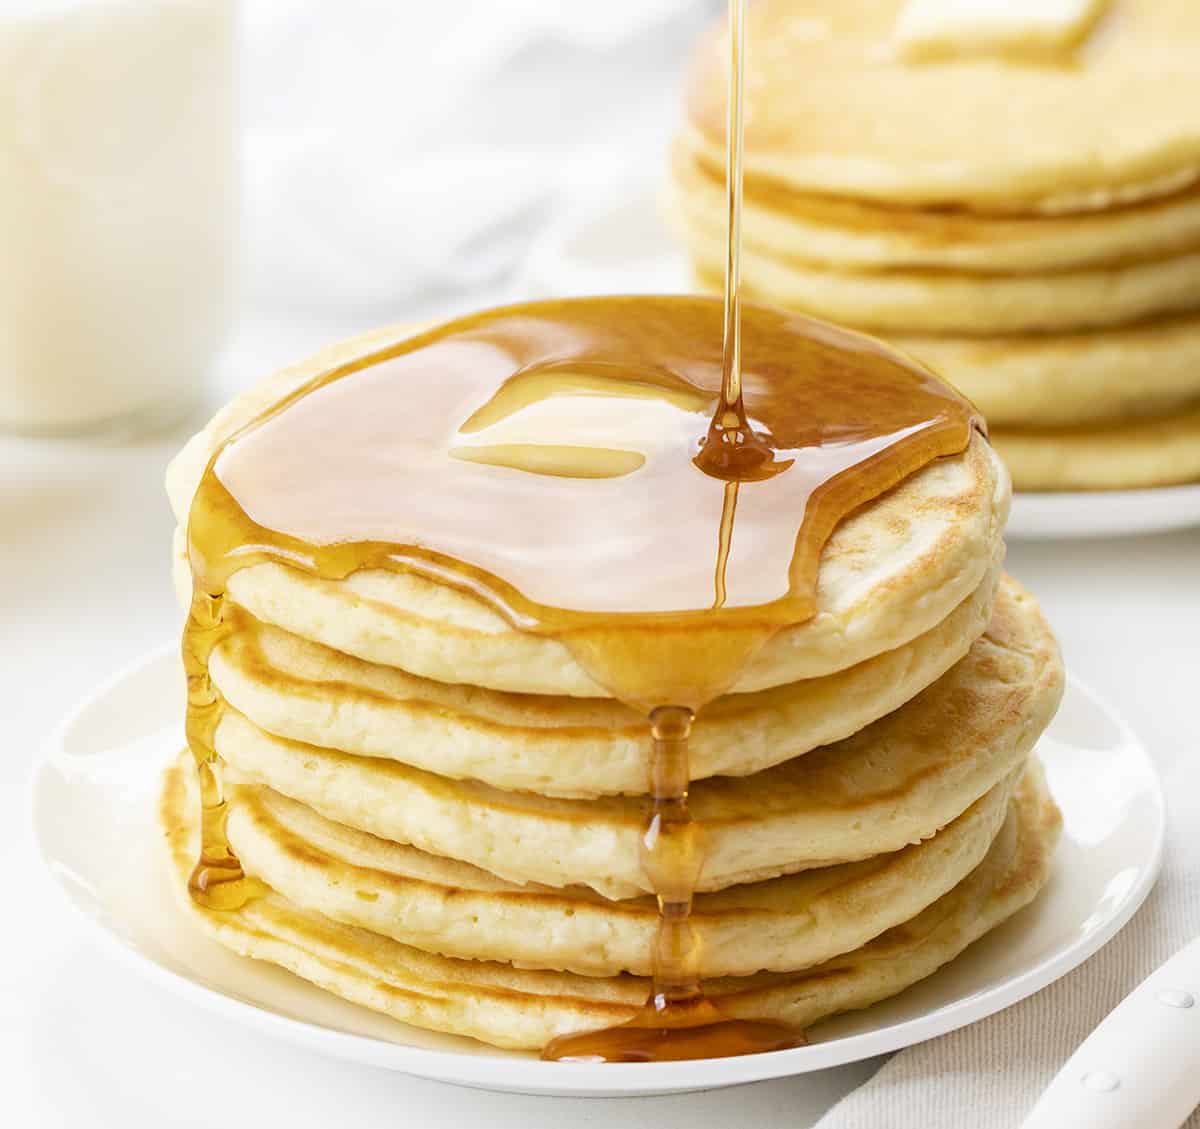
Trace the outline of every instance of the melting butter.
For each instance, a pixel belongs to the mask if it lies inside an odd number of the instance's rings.
[[[554,477],[590,479],[622,477],[640,469],[645,464],[645,456],[638,452],[596,447],[530,443],[511,443],[491,445],[458,446],[451,448],[449,453],[453,458]]]
[[[1079,45],[1090,33],[1108,6],[1108,0],[908,0],[897,18],[894,35],[902,55],[914,59],[991,55],[1042,58],[1068,52]]]
[[[714,397],[666,372],[652,371],[641,374],[598,364],[592,371],[560,370],[554,366],[519,373],[505,383],[459,427],[448,452],[453,458],[555,477],[596,479],[621,477],[642,469],[648,459],[680,442],[693,440],[714,406]]]

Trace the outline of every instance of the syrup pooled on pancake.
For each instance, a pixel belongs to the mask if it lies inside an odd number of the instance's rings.
[[[726,484],[694,465],[719,397],[722,334],[720,301],[699,297],[630,297],[532,303],[471,315],[322,376],[223,445],[207,469],[189,516],[190,558],[200,589],[219,592],[231,571],[268,559],[334,579],[368,567],[414,571],[484,600],[520,630],[560,638],[614,696],[648,711],[661,704],[697,707],[724,691],[748,655],[774,631],[812,616],[820,548],[841,518],[937,458],[964,450],[975,417],[969,404],[918,366],[873,341],[797,315],[748,306],[743,379],[747,417],[784,469],[766,480],[741,483],[726,569],[726,600],[712,608]],[[511,464],[520,446],[565,449],[589,461],[607,447],[640,455],[640,467],[609,477],[546,473],[538,457],[525,470]],[[504,448],[504,459],[462,458],[463,449]],[[511,397],[517,381],[537,398]]]

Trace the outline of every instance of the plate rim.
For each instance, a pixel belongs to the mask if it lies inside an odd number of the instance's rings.
[[[1109,490],[1014,491],[1012,511],[1005,535],[1014,542],[1077,540],[1145,536],[1200,528],[1200,481],[1159,486]],[[1140,506],[1150,507],[1152,516],[1144,520],[1095,520],[1092,510]],[[1088,520],[1080,521],[1078,516],[1082,507]],[[1183,507],[1171,512],[1173,506]]]
[[[119,685],[177,653],[177,643],[154,648],[115,671],[81,699],[59,721],[36,753],[27,786],[25,823],[44,877],[100,947],[129,969],[211,1014],[222,1016],[289,1043],[343,1061],[353,1061],[453,1084],[534,1094],[587,1097],[677,1093],[787,1077],[862,1061],[943,1035],[989,1017],[1033,995],[1091,958],[1129,922],[1155,885],[1162,866],[1166,836],[1166,801],[1154,758],[1126,720],[1102,696],[1069,673],[1066,692],[1079,694],[1117,726],[1124,741],[1138,749],[1150,770],[1151,796],[1157,817],[1150,858],[1114,913],[1094,932],[983,991],[946,1004],[930,1012],[876,1029],[798,1048],[734,1058],[648,1064],[553,1063],[505,1054],[472,1054],[407,1045],[323,1026],[250,1003],[157,962],[75,898],[39,832],[38,796],[65,735],[85,711],[96,706]]]

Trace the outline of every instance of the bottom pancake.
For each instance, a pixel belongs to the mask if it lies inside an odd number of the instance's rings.
[[[992,441],[1009,468],[1016,489],[1030,491],[1130,489],[1174,485],[1200,481],[1200,406],[1186,412],[1162,418],[1130,421],[1105,427],[1069,429],[992,430]]]
[[[166,775],[160,809],[177,890],[206,932],[237,954],[272,962],[343,998],[411,1024],[471,1037],[505,1048],[538,1049],[559,1035],[613,1025],[632,1017],[648,993],[648,980],[628,975],[603,978],[521,969],[497,961],[475,961],[432,955],[364,929],[340,924],[272,892],[233,912],[213,912],[194,906],[187,893],[187,881],[198,847],[198,815],[191,773],[178,763]],[[909,921],[892,928],[864,946],[801,973],[767,973],[705,981],[707,991],[731,1017],[782,1021],[802,1029],[836,1013],[867,1007],[923,979],[1032,900],[1045,882],[1061,819],[1035,762],[1016,789],[1004,824],[983,861],[955,887]]]

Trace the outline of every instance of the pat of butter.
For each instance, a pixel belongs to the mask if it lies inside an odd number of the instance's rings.
[[[1107,5],[1108,0],[909,0],[901,10],[894,28],[894,37],[903,55],[912,58],[975,56],[982,54],[1015,55],[1043,55],[1072,48],[1087,35]]]

